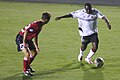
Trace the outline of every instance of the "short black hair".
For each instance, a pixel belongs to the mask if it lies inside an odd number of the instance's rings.
[[[90,10],[92,7],[90,3],[86,3],[85,5],[85,9],[87,5]]]
[[[42,13],[42,18],[41,19],[45,20],[46,19],[50,20],[50,18],[51,16],[49,12],[46,12]]]
[[[84,6],[85,10],[88,11],[89,14],[92,13],[92,5],[90,3],[86,3]]]

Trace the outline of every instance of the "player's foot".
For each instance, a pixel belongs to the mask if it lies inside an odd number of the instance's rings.
[[[24,71],[26,72],[23,72],[25,76],[33,76],[33,74],[32,74],[28,71]]]
[[[83,57],[81,54],[79,54],[78,59],[79,62],[81,62]]]
[[[36,70],[32,69],[32,66],[31,68],[30,66],[28,70],[32,73],[36,72],[34,71]]]
[[[88,64],[92,64],[94,63],[90,60],[92,59],[85,58],[85,60]]]

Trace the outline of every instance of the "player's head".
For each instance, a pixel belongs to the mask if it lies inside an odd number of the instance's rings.
[[[42,12],[42,16],[41,19],[45,21],[44,24],[47,24],[49,21],[51,17],[50,13],[48,12],[44,12],[43,14]]]
[[[86,3],[84,6],[85,10],[86,10],[86,13],[91,14],[92,12],[92,7],[90,3]]]

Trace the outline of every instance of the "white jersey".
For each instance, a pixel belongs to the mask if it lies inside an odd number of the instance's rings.
[[[78,24],[80,35],[81,36],[88,36],[94,33],[98,33],[97,22],[97,18],[101,18],[105,16],[101,13],[101,12],[94,8],[92,8],[92,14],[87,14],[85,10],[85,9],[74,11],[76,12],[72,12],[70,13],[73,17],[74,18],[78,18]]]

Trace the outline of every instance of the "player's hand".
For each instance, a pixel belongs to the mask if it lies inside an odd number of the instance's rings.
[[[61,17],[56,17],[55,19],[56,21],[61,19]]]
[[[111,25],[110,24],[106,25],[108,26],[109,30],[111,30]]]
[[[28,44],[24,42],[23,41],[24,48],[27,48],[28,46]]]
[[[40,51],[40,48],[38,46],[36,49],[37,53],[41,52]]]

